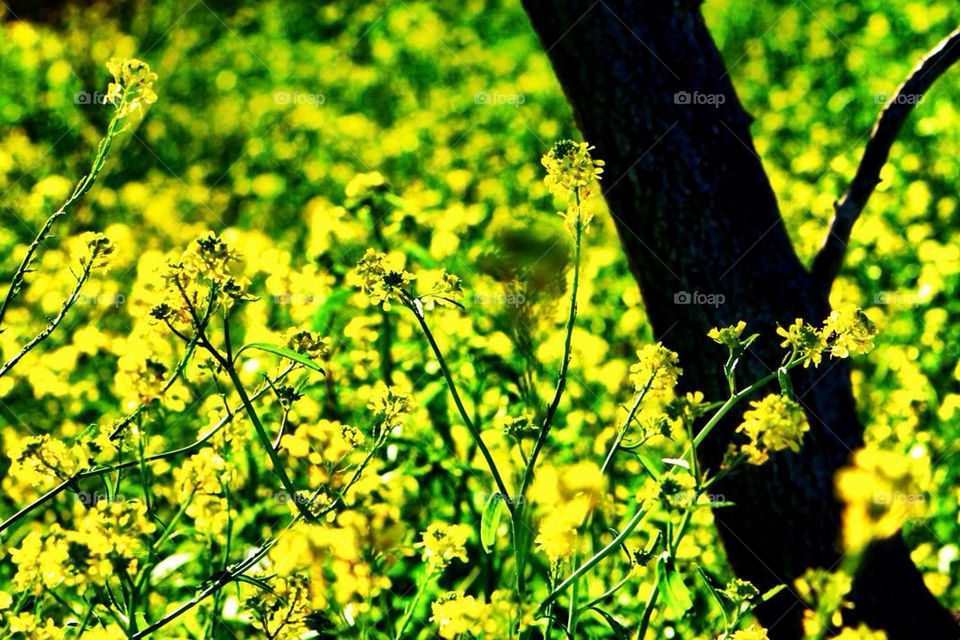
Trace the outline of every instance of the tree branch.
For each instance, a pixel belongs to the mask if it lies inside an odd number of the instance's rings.
[[[826,298],[843,262],[847,245],[854,224],[880,179],[880,172],[898,135],[899,131],[914,107],[938,78],[960,59],[960,27],[938,44],[914,69],[889,100],[877,119],[855,175],[847,190],[835,207],[835,214],[823,245],[814,259],[812,273],[815,288]]]

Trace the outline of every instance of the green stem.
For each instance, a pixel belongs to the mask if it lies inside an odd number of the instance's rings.
[[[487,464],[497,486],[498,491],[506,498],[504,502],[513,516],[515,509],[511,495],[503,481],[498,469],[486,445],[483,441],[479,430],[467,413],[442,352],[436,342],[416,301],[412,300],[404,300],[405,304],[414,314],[437,359],[448,388],[460,415]]]
[[[28,248],[12,278],[8,289],[3,301],[0,305],[0,326],[12,302],[20,290],[33,259],[39,247],[50,234],[55,223],[62,216],[88,192],[99,175],[113,140],[117,133],[117,126],[120,119],[116,114],[109,124],[106,135],[101,141],[90,172],[80,180],[69,199],[54,213],[49,217]]]
[[[78,480],[105,475],[140,464],[138,460],[132,460],[121,464],[78,472],[18,511],[0,524],[0,534],[20,519],[51,500],[75,484]],[[205,435],[190,445],[144,457],[142,462],[147,463],[192,453],[198,450],[217,433],[233,420],[237,412],[243,408],[241,404],[235,411],[226,415]],[[249,399],[255,401],[270,389],[267,385],[263,385]],[[291,365],[274,380],[284,379],[297,365]]]
[[[572,585],[583,575],[612,553],[615,553],[623,542],[641,522],[646,513],[645,509],[640,508],[623,529],[614,539],[579,567],[558,586],[549,595],[538,607],[538,611],[542,610],[553,602],[568,588]]]
[[[401,640],[405,631],[412,619],[413,614],[419,602],[426,590],[427,585],[432,577],[432,573],[428,573],[424,578],[421,584],[419,584],[414,599],[405,612],[395,638]]]
[[[572,335],[576,319],[582,246],[582,235],[583,229],[582,220],[578,215],[575,232],[574,269],[569,310],[565,330],[564,349],[556,387],[553,399],[548,407],[532,452],[524,471],[517,495],[518,506],[512,513],[515,530],[519,530],[522,523],[523,506],[527,489],[531,481],[538,457],[546,441],[551,425],[564,391],[571,354],[572,344]],[[525,592],[525,549],[515,544],[515,557],[518,575],[518,585],[520,596]],[[576,200],[579,207],[579,193]]]
[[[230,378],[247,414],[254,426],[257,434],[274,468],[274,473],[279,479],[281,483],[302,516],[309,522],[315,522],[316,518],[310,512],[308,508],[297,499],[298,494],[296,489],[283,468],[282,463],[277,452],[273,449],[271,440],[264,427],[232,363],[227,363],[225,370]]]

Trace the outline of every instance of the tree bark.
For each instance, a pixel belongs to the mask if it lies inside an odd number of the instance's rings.
[[[680,354],[683,387],[705,391],[708,398],[723,398],[727,392],[721,366],[726,350],[705,338],[709,328],[746,320],[749,332],[761,335],[739,366],[738,379],[748,383],[776,369],[783,355],[775,329],[800,317],[816,323],[828,316],[829,306],[791,246],[776,200],[749,133],[750,116],[742,108],[695,1],[676,0],[522,0],[572,107],[582,134],[606,163],[603,191],[656,335]],[[737,506],[715,510],[717,526],[733,570],[762,590],[783,582],[791,586],[756,611],[772,638],[798,638],[803,607],[791,583],[809,567],[836,568],[840,560],[840,507],[834,496],[833,474],[863,442],[846,361],[825,361],[819,368],[795,370],[792,383],[812,425],[800,454],[777,454],[771,462],[729,475],[716,490]],[[856,608],[843,619],[886,631],[891,639],[960,638],[960,626],[926,589],[899,536],[868,549],[850,594]],[[741,416],[735,415],[706,439],[700,458],[709,469],[717,468]],[[722,305],[697,304],[694,294],[724,296]]]

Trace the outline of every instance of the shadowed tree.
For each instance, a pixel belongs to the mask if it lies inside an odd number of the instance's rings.
[[[740,104],[722,60],[695,1],[587,0],[522,0],[574,111],[580,131],[607,163],[603,190],[656,335],[680,354],[684,386],[717,398],[728,393],[720,366],[724,349],[705,338],[709,328],[746,320],[749,332],[762,334],[740,364],[739,380],[754,380],[778,368],[783,352],[775,338],[776,325],[788,326],[797,316],[817,323],[829,314],[828,292],[841,263],[851,228],[877,182],[892,143],[916,99],[892,100],[880,116],[851,187],[840,201],[827,238],[810,272],[801,264],[790,242],[775,197],[749,134],[750,117]],[[781,453],[765,466],[744,469],[726,477],[716,490],[737,505],[715,511],[718,529],[734,571],[763,589],[791,581],[809,567],[837,568],[840,560],[840,507],[834,495],[833,474],[863,442],[846,361],[838,360],[792,373],[793,385],[812,425],[801,453]],[[959,638],[960,626],[927,590],[900,536],[872,545],[865,554],[850,597],[855,606],[844,619],[887,631],[890,639]],[[787,588],[756,612],[773,638],[799,638],[803,606],[795,592]],[[951,35],[917,67],[898,92],[907,98],[921,93],[960,56],[960,30]],[[707,468],[716,469],[740,417],[734,415],[705,441],[701,457]],[[677,304],[680,292],[723,295],[723,305]],[[715,104],[696,104],[695,91]]]

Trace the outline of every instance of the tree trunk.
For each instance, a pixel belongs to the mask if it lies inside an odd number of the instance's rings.
[[[819,323],[830,310],[794,252],[778,210],[777,202],[749,134],[750,117],[740,104],[696,2],[637,0],[522,0],[574,111],[581,133],[607,163],[602,188],[656,335],[680,354],[683,387],[705,391],[708,398],[723,398],[727,392],[721,368],[726,350],[705,338],[709,328],[746,320],[749,332],[762,335],[738,368],[738,380],[748,383],[776,369],[783,355],[774,329],[799,317]],[[792,588],[793,579],[809,567],[835,568],[839,561],[840,508],[834,496],[833,474],[864,441],[855,408],[846,361],[829,360],[818,368],[795,370],[792,381],[812,425],[800,454],[777,454],[770,463],[731,474],[716,490],[738,506],[716,510],[717,526],[734,571],[763,590],[782,582],[792,586],[756,611],[772,638],[798,638],[803,607]],[[854,612],[845,614],[845,622],[862,621],[896,639],[960,638],[960,628],[927,590],[899,537],[871,547],[854,582]],[[707,468],[716,469],[740,415],[732,417],[706,440],[700,457]],[[722,305],[698,304],[695,294],[724,296]]]

